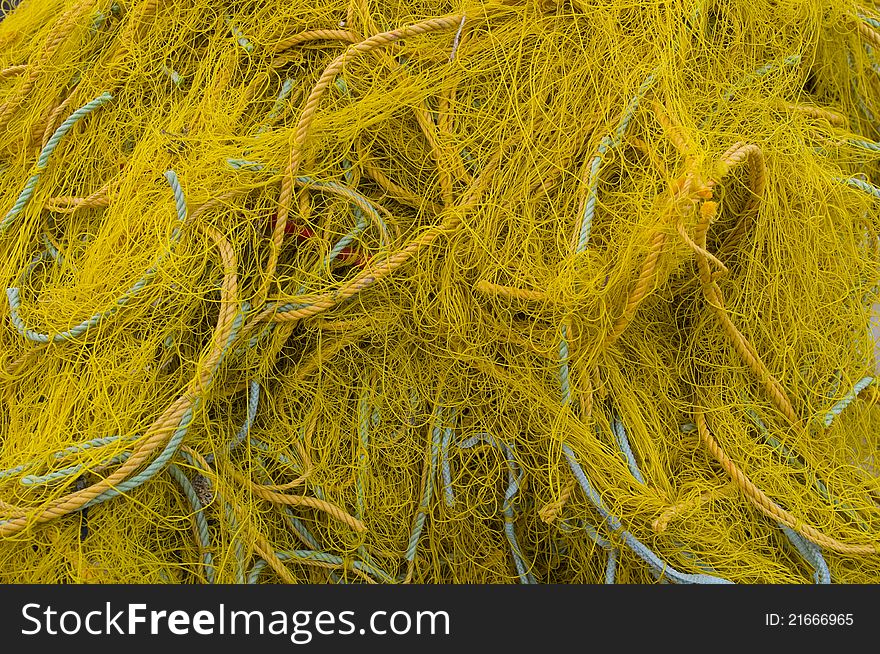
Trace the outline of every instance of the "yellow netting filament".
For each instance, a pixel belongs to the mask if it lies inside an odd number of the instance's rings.
[[[25,0],[0,23],[0,508],[0,581],[119,583],[847,583],[880,581],[880,420],[871,319],[880,286],[880,9],[846,0],[685,0],[297,1]]]

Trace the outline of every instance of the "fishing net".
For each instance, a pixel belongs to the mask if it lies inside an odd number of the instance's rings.
[[[294,1],[25,0],[0,23],[0,278],[6,293],[0,315],[0,581],[59,583],[860,583],[880,580],[880,417],[870,316],[878,297],[880,168],[880,11],[845,0],[684,0]]]

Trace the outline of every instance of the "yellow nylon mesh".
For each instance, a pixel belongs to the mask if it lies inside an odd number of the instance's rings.
[[[739,583],[809,583],[822,575],[779,526],[785,523],[819,546],[834,582],[880,580],[878,413],[870,316],[877,294],[879,200],[871,192],[880,153],[880,12],[841,0],[393,2],[25,0],[0,27],[0,283],[19,290],[20,305],[0,304],[0,581],[49,582],[604,582],[612,547],[617,583],[651,583],[702,574]],[[42,166],[40,156],[66,118],[106,92],[113,97],[72,125]],[[81,333],[44,345],[23,329],[53,338],[100,314],[103,318]],[[602,516],[570,464],[574,460],[619,526]],[[188,213],[180,223],[168,170],[176,174]],[[22,205],[22,193],[37,172],[40,178]]]

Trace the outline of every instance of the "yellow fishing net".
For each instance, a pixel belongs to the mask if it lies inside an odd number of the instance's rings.
[[[493,0],[489,1],[307,0],[24,0],[0,25],[0,356],[0,582],[311,583],[840,583],[880,581],[880,418],[870,317],[878,295],[880,194],[880,10],[845,0]]]

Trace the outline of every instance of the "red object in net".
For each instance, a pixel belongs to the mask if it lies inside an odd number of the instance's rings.
[[[303,243],[312,238],[316,237],[315,231],[306,226],[298,225],[290,221],[285,224],[285,235],[288,237],[293,237],[297,243]],[[338,259],[342,261],[357,266],[362,267],[366,264],[366,259],[360,255],[354,248],[347,246],[342,249],[338,255]],[[277,213],[273,218],[272,225],[277,218]]]

